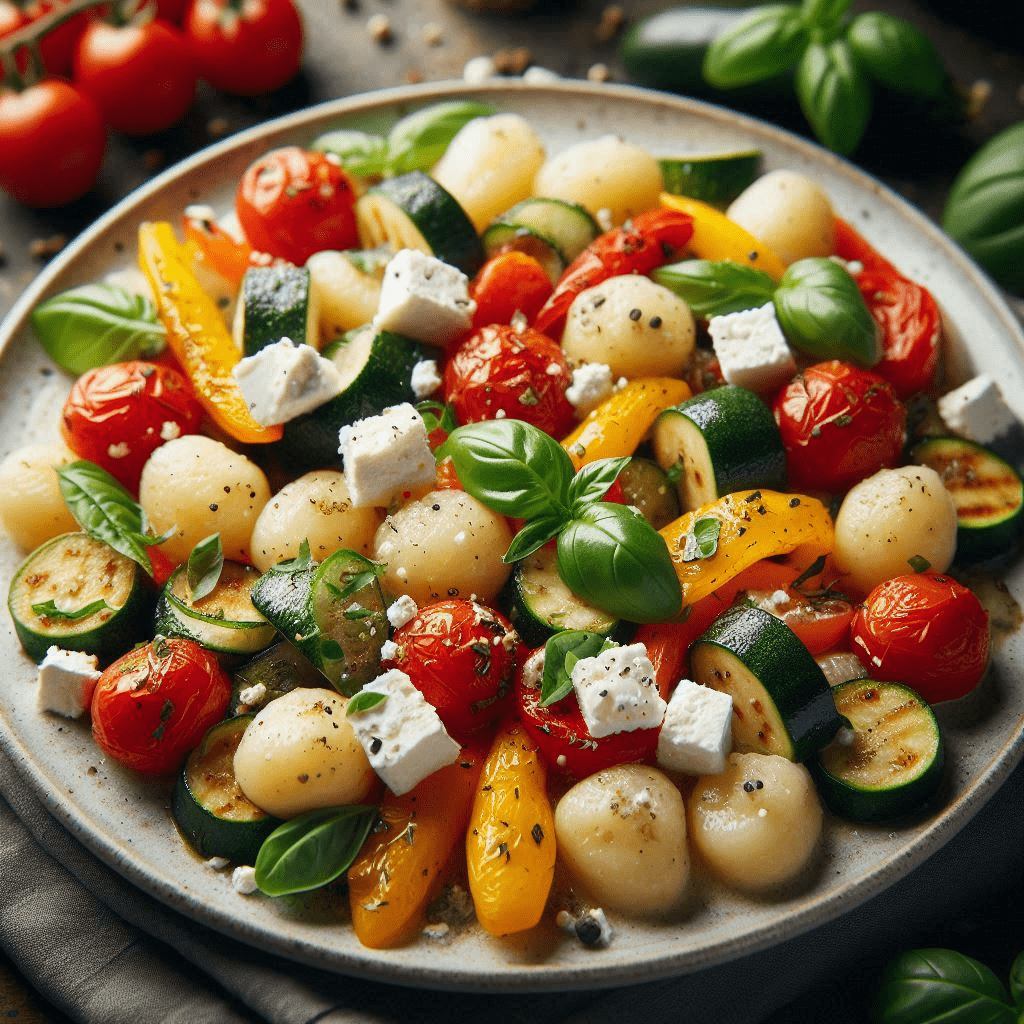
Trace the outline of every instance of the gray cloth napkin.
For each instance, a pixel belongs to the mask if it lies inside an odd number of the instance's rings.
[[[652,1024],[713,1019],[718,1024],[756,1024],[798,999],[794,1020],[813,1020],[819,1024],[851,1024],[860,1019],[835,985],[860,961],[879,962],[891,953],[920,943],[938,923],[1021,884],[1024,877],[1024,765],[1020,766],[965,829],[900,883],[827,925],[761,953],[677,979],[605,991],[503,996],[433,992],[384,985],[300,966],[252,948],[198,925],[128,884],[97,859],[55,821],[0,750],[0,944],[19,969],[55,1007],[82,1024],[451,1024],[477,1017],[500,1024]]]

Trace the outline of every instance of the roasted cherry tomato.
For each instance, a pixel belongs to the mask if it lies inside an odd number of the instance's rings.
[[[829,361],[806,368],[778,393],[774,401],[774,412],[786,454],[788,477],[793,490],[842,492],[880,469],[896,466],[902,450],[906,413],[891,384],[875,373],[840,361]]]
[[[477,304],[472,326],[476,329],[492,324],[510,324],[518,311],[529,322],[533,320],[552,292],[552,284],[540,263],[530,255],[516,250],[497,253],[485,263],[471,283],[470,295]]]
[[[515,674],[519,644],[518,635],[509,621],[498,612],[470,600],[450,599],[422,607],[413,619],[396,629],[393,638],[398,650],[392,656],[382,660],[382,667],[403,670],[436,710],[451,735],[463,738],[497,721],[505,711]]]
[[[740,598],[758,606],[779,618],[794,632],[812,654],[817,656],[848,647],[850,627],[857,609],[845,596],[827,591],[818,593],[797,591],[791,588],[780,588],[773,591],[745,591]]]
[[[673,258],[674,254],[682,250],[692,235],[692,219],[688,214],[666,209],[644,212],[624,224],[600,236],[577,257],[563,273],[550,297],[534,319],[533,325],[537,330],[554,338],[560,337],[567,312],[577,294],[611,277],[631,273],[647,274]]]
[[[92,731],[97,745],[115,761],[140,772],[160,774],[176,771],[189,751],[197,746],[208,729],[225,716],[231,694],[232,682],[213,654],[193,641],[183,638],[158,638],[147,644],[137,647],[110,665],[97,680],[91,703]]]
[[[468,337],[453,350],[444,371],[444,396],[453,407],[460,423],[469,423],[506,417],[526,421],[557,438],[565,436],[576,425],[575,410],[565,395],[572,381],[572,374],[561,348],[547,337],[528,327],[520,331],[511,326],[495,324],[483,328]]]
[[[875,250],[846,222],[836,219],[836,254],[845,260],[860,262],[865,269],[854,277],[867,306],[882,331],[883,356],[873,369],[891,383],[902,400],[916,393],[927,391],[933,386],[940,355],[941,337],[941,317],[935,300],[926,289],[907,278]]]
[[[355,193],[352,181],[338,162],[329,156],[292,146],[271,151],[252,164],[244,174],[236,195],[236,210],[246,238],[254,249],[302,266],[313,253],[326,249],[341,250],[357,247],[359,243],[354,209]]]
[[[961,697],[973,690],[987,669],[990,645],[988,615],[974,593],[948,576],[932,572],[898,576],[880,584],[870,593],[855,618],[851,628],[852,648],[866,666],[871,678],[880,681],[897,681],[912,687],[927,701],[934,703]]]
[[[62,433],[68,445],[77,455],[102,467],[131,492],[136,493],[143,466],[154,450],[167,441],[179,436],[198,432],[204,413],[183,375],[165,365],[139,361],[131,361],[96,368],[85,373],[75,383],[64,405],[61,422]]]

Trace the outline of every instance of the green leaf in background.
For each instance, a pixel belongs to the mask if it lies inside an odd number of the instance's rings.
[[[846,38],[854,57],[872,79],[899,93],[929,99],[938,99],[944,95],[949,83],[945,68],[929,37],[915,26],[895,16],[881,12],[870,11],[855,15],[847,30]]]
[[[63,292],[39,304],[31,314],[32,325],[45,351],[61,369],[76,376],[96,367],[157,354],[165,345],[164,328],[151,301],[109,284],[89,284]]]
[[[548,706],[565,697],[572,689],[572,667],[581,659],[595,656],[612,644],[604,636],[590,632],[574,630],[562,630],[550,637],[545,645],[544,668],[541,689],[541,706]]]
[[[801,16],[806,26],[814,30],[817,38],[821,39],[835,36],[850,6],[850,0],[803,0],[801,7]]]
[[[601,459],[583,466],[571,480],[567,496],[572,516],[578,516],[591,504],[602,500],[623,469],[630,461],[629,457]]]
[[[714,261],[694,259],[666,265],[654,270],[651,277],[658,283],[671,290],[686,302],[695,316],[706,319],[716,316],[760,307],[772,299],[776,286],[775,281],[766,272],[732,261]]]
[[[792,346],[819,360],[834,359],[852,361],[867,367],[874,365],[882,355],[877,325],[866,306],[855,281],[843,267],[831,259],[812,257],[797,261],[787,269],[774,295],[776,315],[782,331]]]
[[[187,581],[192,600],[197,601],[211,593],[215,588],[220,578],[224,563],[223,551],[219,533],[216,533],[198,542],[189,555],[186,566]]]
[[[794,65],[807,45],[808,38],[799,7],[791,5],[771,5],[755,8],[748,17],[716,38],[709,47],[703,64],[703,74],[706,81],[715,88],[732,88],[750,84],[783,73]]]
[[[470,120],[495,114],[495,109],[490,105],[469,101],[448,101],[435,104],[404,117],[394,125],[387,138],[387,171],[394,176],[414,170],[427,171],[439,160],[453,138]]]
[[[339,878],[353,862],[377,818],[377,807],[367,805],[349,805],[311,811],[289,820],[277,828],[264,842],[256,858],[255,877],[257,885],[266,895],[279,896],[320,888]]]
[[[383,137],[356,130],[337,130],[327,132],[317,137],[310,146],[314,151],[332,154],[338,158],[345,169],[356,177],[373,178],[383,175],[387,166],[387,143]]]
[[[797,66],[795,81],[798,100],[804,114],[820,141],[837,153],[849,155],[856,149],[870,120],[872,108],[872,96],[869,81],[858,65],[848,44],[840,39],[827,44],[813,43],[807,47]]]
[[[1009,986],[1011,998],[1018,1009],[1024,1011],[1024,951],[1016,957],[1011,967],[1009,978]]]

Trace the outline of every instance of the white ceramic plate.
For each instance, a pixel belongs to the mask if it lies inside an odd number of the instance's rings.
[[[1012,668],[1024,651],[1024,641],[1015,635],[997,649],[993,674],[971,698],[941,710],[950,764],[947,787],[935,812],[908,827],[857,828],[831,822],[820,870],[800,892],[780,900],[750,900],[706,884],[698,886],[686,915],[660,926],[616,922],[614,943],[599,955],[582,949],[552,926],[524,937],[499,942],[471,929],[444,946],[422,942],[386,953],[366,949],[322,907],[314,915],[280,901],[236,895],[227,876],[204,867],[179,841],[168,814],[166,791],[107,762],[91,742],[87,722],[69,723],[34,711],[34,667],[23,657],[6,615],[0,628],[0,656],[7,667],[0,682],[0,740],[58,819],[129,882],[213,928],[286,957],[341,972],[411,985],[452,989],[535,990],[606,986],[681,974],[757,951],[837,917],[903,877],[965,825],[1020,760],[1024,746],[1024,674]],[[454,83],[401,89],[334,102],[271,123],[225,141],[170,170],[114,208],[54,261],[19,301],[0,332],[0,456],[36,434],[53,430],[65,381],[49,364],[27,328],[29,310],[42,298],[132,262],[137,224],[144,219],[176,218],[186,204],[200,200],[226,211],[241,173],[260,152],[284,143],[304,143],[333,125],[381,131],[407,110],[441,99],[474,96],[523,115],[541,132],[551,153],[577,141],[613,131],[662,155],[760,147],[767,169],[784,166],[812,174],[824,185],[836,208],[903,271],[932,290],[942,307],[951,349],[950,372],[955,379],[983,370],[996,377],[1024,420],[1024,335],[995,288],[932,223],[877,182],[828,152],[752,119],[684,99],[632,89],[573,82],[538,88],[512,81],[473,89]],[[0,576],[6,585],[22,556],[0,539]],[[1018,567],[1007,580],[1014,597],[1024,598],[1024,577]]]

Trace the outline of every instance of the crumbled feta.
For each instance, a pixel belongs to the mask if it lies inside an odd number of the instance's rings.
[[[592,737],[599,738],[616,733],[660,726],[667,706],[657,690],[654,670],[643,643],[610,648],[592,657],[580,659],[573,667],[571,677],[583,718]]]
[[[390,604],[387,610],[387,617],[392,627],[397,629],[411,621],[417,614],[419,609],[415,600],[410,595],[401,595]]]
[[[381,661],[392,661],[397,659],[400,653],[400,646],[391,640],[387,640],[381,645],[380,655]]]
[[[728,694],[683,678],[673,690],[660,731],[657,752],[657,762],[662,768],[693,775],[714,774],[724,771],[731,744],[732,697]]]
[[[463,80],[472,85],[478,85],[486,82],[497,74],[497,64],[490,55],[479,55],[467,61],[463,69]]]
[[[615,387],[610,366],[602,363],[585,363],[573,369],[571,383],[566,392],[566,397],[573,406],[579,419],[583,419],[587,414],[613,393]]]
[[[522,667],[521,678],[523,685],[532,689],[541,689],[545,664],[545,657],[546,651],[544,647],[540,647],[527,657]]]
[[[777,320],[773,304],[769,302],[758,308],[712,317],[707,325],[725,382],[759,393],[772,391],[788,381],[796,371],[795,361]]]
[[[38,668],[37,707],[40,712],[50,711],[67,718],[78,718],[89,708],[96,683],[100,675],[97,656],[80,652],[64,650],[56,646],[50,646]]]
[[[230,863],[229,859],[219,856],[214,856],[202,862],[202,866],[212,871],[223,871]]]
[[[127,442],[119,442],[119,443],[107,445],[107,456],[112,459],[118,459],[127,457],[130,453],[131,449]]]
[[[322,405],[341,392],[343,384],[340,372],[332,361],[323,357],[310,344],[297,344],[287,337],[240,360],[231,371],[254,420],[264,426],[283,424]]]
[[[263,683],[258,682],[250,686],[241,689],[238,695],[238,700],[240,704],[251,707],[262,704],[267,695],[267,688]]]
[[[999,386],[991,376],[982,373],[939,398],[937,405],[940,416],[951,430],[972,441],[985,445],[1009,431],[1016,421],[1014,414],[1004,401]]]
[[[432,484],[436,478],[436,466],[424,422],[418,411],[409,402],[384,409],[381,414],[356,421],[340,429],[338,452],[342,456],[344,477],[353,507],[382,506],[401,493]]]
[[[421,360],[413,366],[410,382],[413,393],[418,399],[426,399],[440,388],[442,384],[442,379],[438,372],[438,363],[434,360]]]
[[[255,871],[254,867],[246,865],[239,865],[233,871],[231,877],[231,883],[234,891],[241,895],[249,895],[255,893],[259,888],[255,879]]]
[[[169,420],[161,423],[160,436],[161,440],[166,441],[177,439],[181,434],[181,427],[177,422]]]
[[[456,761],[460,755],[461,745],[449,736],[435,709],[430,705],[404,672],[392,668],[364,686],[362,692],[384,693],[387,699],[368,710],[352,715],[349,721],[373,768],[393,793],[400,795],[408,791],[433,772]]]
[[[378,308],[373,324],[375,331],[391,331],[421,342],[444,348],[471,327],[476,304],[469,296],[469,279],[463,272],[437,258],[412,249],[403,249],[396,253],[386,265],[382,282]]]

